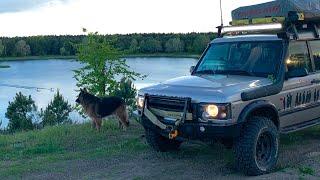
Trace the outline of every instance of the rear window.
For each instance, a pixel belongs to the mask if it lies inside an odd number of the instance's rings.
[[[320,41],[318,40],[314,40],[316,41],[310,41],[310,45],[312,53],[313,58],[314,60],[315,66],[315,70],[318,71],[320,70]]]

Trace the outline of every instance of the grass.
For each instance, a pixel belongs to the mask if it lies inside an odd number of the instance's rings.
[[[305,166],[302,166],[298,168],[300,174],[305,175],[314,175],[315,174],[315,170],[313,168]]]
[[[0,177],[3,178],[15,176],[20,176],[26,173],[37,170],[44,170],[48,168],[48,164],[67,160],[90,159],[101,157],[105,158],[125,154],[132,155],[144,151],[148,147],[139,139],[142,132],[141,127],[135,123],[134,127],[126,132],[119,130],[116,121],[107,121],[99,133],[91,128],[91,124],[73,125],[67,125],[44,128],[43,130],[17,133],[12,135],[0,135]]]
[[[223,146],[218,144],[213,147],[200,142],[185,143],[183,148],[178,152],[162,153],[153,152],[141,138],[143,131],[143,127],[136,122],[132,121],[132,126],[126,131],[119,130],[117,122],[113,120],[109,121],[105,121],[100,132],[92,129],[90,123],[75,125],[66,125],[49,127],[39,130],[19,133],[8,135],[0,135],[0,179],[14,178],[15,179],[37,172],[56,172],[66,173],[67,170],[62,168],[61,164],[73,163],[79,160],[84,161],[95,161],[96,159],[113,160],[119,157],[135,161],[137,157],[142,154],[149,154],[143,157],[147,159],[152,155],[152,159],[161,162],[170,162],[175,163],[184,162],[190,166],[196,167],[210,165],[214,167],[218,164],[223,164],[227,167],[233,167],[234,161],[232,150],[226,150]],[[303,140],[308,142],[319,138],[320,127],[316,127],[304,131],[282,136],[281,139],[282,148],[299,148]],[[295,168],[301,176],[315,175],[315,170],[308,166],[295,166]],[[140,179],[142,178],[138,173],[133,179]],[[284,171],[286,167],[277,168],[277,171]],[[177,173],[183,174],[183,171],[177,170]],[[173,168],[177,167],[173,164]]]
[[[315,127],[304,129],[306,130],[299,131],[294,133],[286,134],[281,136],[281,144],[283,145],[287,145],[287,146],[291,145],[304,144],[308,144],[309,142],[305,140],[307,140],[318,139],[320,135],[320,126],[315,126]]]

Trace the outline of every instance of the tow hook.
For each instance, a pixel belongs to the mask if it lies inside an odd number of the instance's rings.
[[[178,130],[172,130],[169,134],[169,139],[176,139],[176,137],[177,137],[179,133],[178,134]]]

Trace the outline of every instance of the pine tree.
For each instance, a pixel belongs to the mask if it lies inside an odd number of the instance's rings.
[[[28,97],[24,95],[20,92],[16,94],[16,96],[13,102],[9,102],[9,105],[5,114],[6,118],[10,120],[8,125],[9,131],[13,132],[17,131],[26,130],[31,130],[34,128],[33,121],[34,115],[37,109],[35,105],[35,103],[32,99],[30,95]]]
[[[124,99],[126,104],[129,108],[130,113],[131,112],[135,106],[135,99],[137,92],[136,88],[134,86],[132,81],[131,80],[124,77],[123,77],[120,82],[116,90],[115,89],[114,95],[120,97]]]
[[[71,123],[71,121],[69,117],[70,112],[73,110],[70,104],[64,98],[60,93],[58,90],[56,94],[55,94],[53,99],[48,105],[44,111],[41,108],[41,112],[42,122],[43,126],[51,126],[61,124]]]

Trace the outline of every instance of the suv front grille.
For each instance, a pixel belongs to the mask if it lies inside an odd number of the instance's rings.
[[[186,100],[188,101],[187,112],[192,112],[191,103],[189,99],[187,98],[172,97],[160,96],[148,96],[148,107],[159,109],[167,111],[183,112]]]

